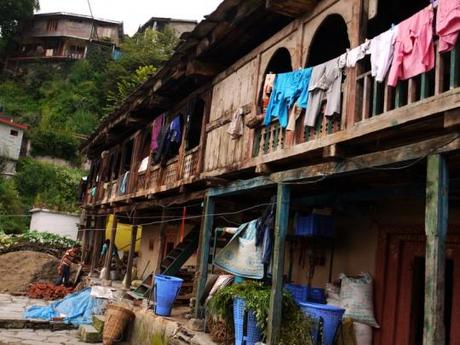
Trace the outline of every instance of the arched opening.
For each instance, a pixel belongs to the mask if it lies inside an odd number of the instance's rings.
[[[190,108],[189,117],[190,115],[189,122],[189,126],[187,140],[187,144],[186,149],[190,150],[196,147],[200,144],[201,140],[201,134],[203,121],[205,110],[205,102],[200,98],[196,98],[191,101]]]
[[[269,74],[276,74],[289,72],[293,71],[291,57],[289,50],[285,48],[279,48],[273,55],[270,60],[264,72],[263,79],[264,82],[259,97],[259,105],[262,109],[263,114],[267,108],[272,88],[268,86],[272,82],[268,81],[267,76]]]
[[[335,14],[327,17],[322,23],[315,34],[309,49],[309,54],[306,66],[315,66],[337,57],[346,52],[346,49],[350,48],[350,43],[347,31],[347,26],[342,16]]]
[[[391,28],[392,24],[397,24],[406,19],[426,7],[430,2],[426,0],[407,0],[403,1],[399,0],[378,0],[377,13],[375,17],[369,20],[367,30],[367,37],[370,38],[374,37]]]

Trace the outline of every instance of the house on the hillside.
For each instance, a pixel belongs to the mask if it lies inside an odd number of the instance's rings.
[[[30,209],[31,217],[29,229],[33,231],[52,233],[60,236],[69,238],[73,240],[77,239],[79,219],[79,215],[72,213],[62,212],[39,208]]]
[[[183,33],[190,32],[194,30],[198,23],[197,21],[193,20],[182,19],[172,18],[156,17],[152,17],[144,24],[139,28],[138,32],[142,33],[147,29],[151,29],[156,30],[162,32],[167,28],[168,28],[174,31],[175,35],[179,38]]]
[[[8,176],[13,176],[16,172],[16,164],[22,152],[24,155],[27,150],[24,134],[28,127],[24,125],[14,122],[12,118],[0,116],[0,174]]]
[[[26,22],[20,32],[15,46],[10,47],[6,62],[6,68],[10,69],[14,69],[23,63],[41,61],[48,61],[55,62],[76,60],[85,58],[89,48],[93,45],[102,45],[113,50],[118,47],[123,36],[123,23],[118,21],[102,19],[84,15],[62,12],[46,13],[35,14],[30,21]]]
[[[194,29],[177,48],[172,58],[153,76],[131,94],[117,110],[107,116],[82,148],[92,164],[81,202],[86,214],[83,236],[86,252],[91,248],[93,270],[97,262],[106,217],[113,216],[111,239],[116,239],[117,221],[132,224],[133,240],[128,260],[128,286],[138,225],[143,227],[138,267],[148,267],[142,279],[156,273],[183,276],[189,288],[181,298],[195,301],[194,315],[203,318],[210,274],[223,272],[215,260],[232,238],[222,228],[237,226],[261,217],[267,207],[274,207],[273,250],[268,262],[272,292],[268,326],[268,345],[278,344],[282,314],[281,292],[286,282],[322,288],[342,275],[355,276],[367,271],[373,278],[373,306],[378,327],[370,329],[374,345],[459,344],[460,286],[460,229],[457,168],[460,164],[460,46],[454,31],[448,39],[432,25],[438,14],[436,6],[445,6],[448,0],[426,1],[309,0],[226,0]],[[420,34],[404,44],[423,44],[416,39],[422,36],[426,61],[404,49],[401,41],[412,28]]]

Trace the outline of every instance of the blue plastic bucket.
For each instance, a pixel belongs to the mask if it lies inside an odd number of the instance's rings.
[[[341,323],[342,319],[345,309],[329,305],[313,303],[299,303],[300,308],[301,308],[305,315],[315,320],[322,319],[323,323],[323,345],[333,345],[336,335],[338,329]],[[318,329],[312,328],[312,335],[313,343],[317,342]],[[314,323],[317,325],[320,323],[316,322]]]
[[[307,301],[308,291],[308,287],[304,285],[296,284],[285,284],[285,289],[291,294],[295,301],[300,302],[305,302]]]
[[[156,315],[165,316],[170,316],[173,305],[178,295],[183,282],[183,280],[179,278],[170,276],[162,275],[155,275],[155,286],[154,284],[155,292],[154,296],[155,298],[154,311]]]
[[[308,292],[307,301],[310,302],[314,303],[325,304],[326,303],[325,290],[321,288],[310,288]]]
[[[235,339],[235,345],[253,345],[261,340],[261,333],[257,326],[256,317],[254,312],[248,311],[245,310],[245,301],[239,298],[235,298],[233,302],[234,319]],[[245,327],[245,318],[247,318],[246,329]]]

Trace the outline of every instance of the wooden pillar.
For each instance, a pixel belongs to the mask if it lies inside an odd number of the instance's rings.
[[[214,219],[215,203],[215,199],[208,196],[205,200],[204,210],[204,214],[200,236],[200,245],[199,252],[200,250],[199,263],[199,273],[196,291],[195,318],[202,318],[202,307],[200,302],[203,296],[208,276],[209,253],[210,247],[210,241],[213,228]]]
[[[105,229],[105,223],[106,225],[105,219],[106,218],[101,215],[97,217],[96,224],[96,229],[92,231],[94,232],[93,237],[92,252],[90,272],[91,276],[94,272],[98,263],[100,257],[101,241],[102,240],[103,241]]]
[[[131,239],[129,253],[128,257],[127,268],[125,286],[126,289],[129,289],[131,285],[132,279],[132,271],[134,256],[137,238],[138,227],[137,222],[137,218],[134,218],[134,223],[132,227],[131,234]]]
[[[109,280],[110,280],[110,275],[111,263],[113,255],[113,251],[115,242],[117,225],[118,219],[117,221],[117,216],[115,212],[113,212],[113,217],[111,233],[110,244],[106,255],[105,266],[105,274],[104,279]]]
[[[445,345],[444,305],[445,287],[445,242],[447,233],[448,213],[448,173],[445,160],[439,153],[428,156],[427,167],[426,204],[425,229],[427,238],[426,245],[425,291],[423,345]]]
[[[166,235],[167,221],[166,223],[167,209],[163,208],[161,217],[160,230],[160,240],[159,251],[155,270],[155,274],[160,274],[161,272],[161,264],[164,258],[164,251],[166,243]]]
[[[87,256],[88,236],[89,228],[93,226],[92,217],[93,216],[87,216],[87,217],[84,228],[82,234],[82,251],[81,256],[82,260],[82,264],[84,264]]]
[[[282,305],[283,283],[284,265],[285,247],[285,243],[288,227],[290,203],[290,187],[285,184],[278,184],[276,212],[275,227],[274,255],[273,257],[272,288],[270,302],[270,308],[268,318],[268,330],[267,345],[276,345],[279,341],[282,316]]]

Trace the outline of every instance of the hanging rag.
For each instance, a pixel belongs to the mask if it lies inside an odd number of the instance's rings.
[[[158,147],[156,151],[152,151],[153,156],[153,160],[152,160],[154,164],[158,164],[162,162],[164,156],[165,158],[165,153],[167,150],[167,138],[169,130],[169,126],[163,126],[158,137]]]
[[[264,86],[263,89],[262,98],[262,102],[263,112],[265,112],[268,106],[270,98],[270,96],[273,90],[274,82],[277,74],[269,73],[265,76]]]
[[[121,195],[125,194],[127,190],[127,186],[129,177],[129,171],[128,171],[124,173],[122,180],[120,184],[119,191]]]
[[[395,39],[398,31],[398,26],[394,26],[389,30],[379,35],[372,39],[370,44],[371,64],[371,74],[377,82],[383,82],[390,68],[392,60],[393,60]]]
[[[217,253],[214,262],[215,266],[225,271],[234,275],[250,279],[263,279],[264,275],[264,265],[262,261],[261,248],[256,246],[256,231],[257,219],[241,225],[235,234],[226,246],[221,251]]]
[[[271,260],[271,256],[273,248],[274,236],[275,210],[276,198],[272,198],[272,205],[266,208],[262,216],[257,220],[256,227],[256,247],[261,247],[262,263],[268,265]]]
[[[331,116],[337,113],[340,113],[341,105],[341,93],[342,71],[339,67],[339,57],[338,57],[320,65],[313,67],[309,87],[309,102],[305,116],[305,126],[314,127],[318,116],[321,110],[322,102],[326,99],[327,103],[325,108],[324,115]]]
[[[146,171],[148,167],[149,157],[145,157],[141,162],[138,169],[138,173],[141,173]]]
[[[399,29],[396,35],[395,42],[395,49],[392,64],[389,72],[388,83],[389,86],[396,86],[398,80],[405,80],[429,71],[434,68],[435,62],[435,56],[433,40],[433,25],[434,13],[431,5],[409,18],[399,24]]]
[[[301,107],[306,108],[308,101],[308,88],[312,71],[311,67],[291,72],[278,74],[276,76],[272,93],[271,92],[270,101],[266,112],[264,124],[268,126],[274,118],[278,118],[280,123],[281,127],[286,128],[288,124],[288,118],[289,110],[294,104],[296,100]]]
[[[439,52],[446,52],[452,50],[456,44],[458,37],[460,29],[460,0],[438,0],[437,14],[436,21],[436,32],[439,37]]]
[[[227,133],[235,140],[239,138],[243,135],[244,126],[243,119],[244,112],[243,108],[239,107],[234,113],[232,119],[227,130]]]
[[[366,40],[364,43],[357,47],[353,49],[347,51],[346,56],[346,67],[351,68],[355,67],[358,61],[362,60],[365,56],[369,54],[369,52],[370,40]],[[339,59],[339,64],[340,66],[341,62]]]
[[[158,149],[159,145],[159,139],[162,127],[163,127],[164,119],[164,114],[162,114],[156,118],[153,122],[152,126],[151,145],[151,151],[154,152]]]

